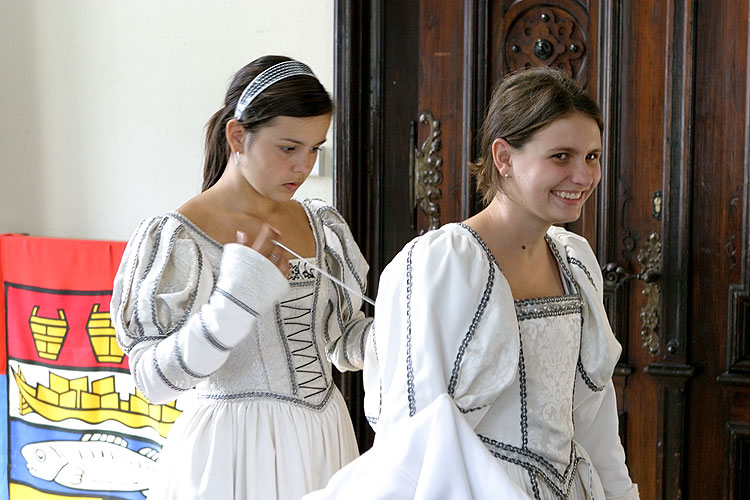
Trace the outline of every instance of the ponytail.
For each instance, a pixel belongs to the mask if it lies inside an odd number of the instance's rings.
[[[217,111],[209,120],[206,126],[205,156],[202,191],[205,191],[216,183],[223,173],[230,155],[229,145],[225,137],[225,128],[229,118],[226,107]]]

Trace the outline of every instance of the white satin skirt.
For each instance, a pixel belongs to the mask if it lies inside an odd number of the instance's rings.
[[[335,387],[327,405],[319,410],[275,399],[214,400],[199,400],[180,415],[170,432],[159,459],[159,468],[154,481],[146,495],[149,500],[222,499],[245,500],[299,500],[305,493],[324,487],[332,475],[359,455],[351,421],[342,395]]]

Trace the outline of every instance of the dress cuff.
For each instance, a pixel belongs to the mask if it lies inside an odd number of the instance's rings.
[[[224,293],[229,295],[238,300],[250,310],[256,316],[269,308],[285,294],[289,288],[288,281],[275,265],[252,248],[235,243],[229,243],[224,246],[219,276],[216,287]]]

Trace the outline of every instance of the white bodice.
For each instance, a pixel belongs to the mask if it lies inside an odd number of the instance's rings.
[[[574,417],[573,412],[574,390],[580,349],[581,315],[582,300],[578,294],[514,301],[519,325],[520,349],[518,375],[509,388],[502,392],[476,427],[477,433],[488,448],[496,457],[510,464],[520,465],[529,470],[533,470],[542,481],[561,498],[566,498],[572,483],[579,459],[574,442]]]

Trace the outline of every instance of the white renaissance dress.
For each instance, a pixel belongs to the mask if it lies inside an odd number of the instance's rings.
[[[217,243],[182,215],[174,212],[143,221],[128,243],[115,280],[111,308],[118,341],[128,355],[131,372],[138,388],[153,403],[165,403],[192,392],[194,397],[170,431],[160,457],[157,479],[148,492],[148,499],[298,499],[310,491],[323,487],[334,473],[359,455],[345,401],[333,382],[331,360],[341,371],[362,368],[364,345],[371,321],[360,310],[362,300],[298,260],[291,261],[288,281],[270,261],[245,245]],[[317,245],[314,263],[363,293],[368,268],[345,221],[335,209],[318,200],[302,201]]]
[[[379,436],[400,427],[442,395],[448,394],[485,447],[526,495],[537,500],[570,499],[639,499],[637,487],[630,479],[619,437],[615,394],[611,377],[621,349],[611,330],[602,301],[602,279],[597,260],[585,239],[553,225],[545,239],[557,259],[566,289],[564,296],[514,301],[510,288],[487,246],[470,227],[455,223],[429,232],[407,244],[381,274],[374,324],[367,343],[364,372],[366,416]]]

